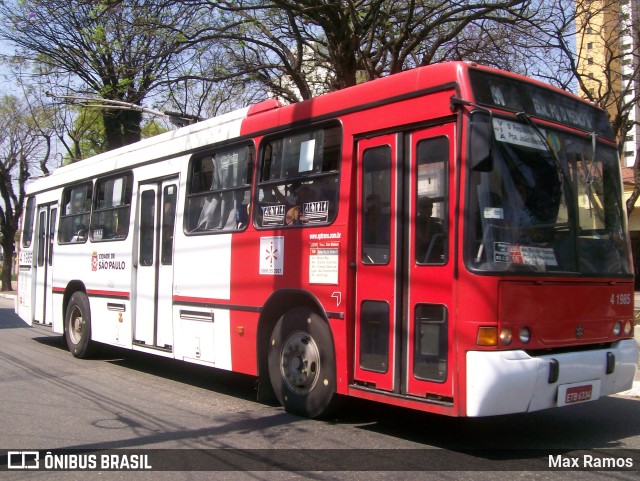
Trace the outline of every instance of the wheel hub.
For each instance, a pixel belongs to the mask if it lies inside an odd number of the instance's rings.
[[[71,321],[71,330],[70,334],[72,339],[74,343],[78,343],[81,339],[84,322],[81,312],[76,309],[72,312]]]
[[[320,358],[318,348],[314,340],[308,333],[300,331],[296,331],[289,336],[284,343],[281,355],[281,369],[283,378],[291,390],[299,394],[303,394],[309,392],[315,385],[317,381],[320,368]]]

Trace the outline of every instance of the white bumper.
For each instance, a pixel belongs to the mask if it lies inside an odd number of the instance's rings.
[[[609,349],[603,349],[555,354],[532,357],[522,350],[508,351],[472,351],[467,353],[467,415],[472,417],[485,416],[534,411],[563,405],[563,399],[558,400],[558,390],[565,392],[565,385],[593,381],[593,394],[589,400],[630,389],[634,380],[638,359],[638,345],[634,339],[626,339],[614,343]],[[549,383],[550,364],[553,358],[559,365],[559,375],[556,382]],[[609,352],[615,356],[615,368],[611,374],[606,374],[607,356]]]

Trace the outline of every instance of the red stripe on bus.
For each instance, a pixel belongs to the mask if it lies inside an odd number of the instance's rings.
[[[130,297],[130,293],[125,291],[120,291],[98,290],[92,290],[90,289],[86,291],[88,295],[106,297],[122,298],[129,299]],[[52,292],[58,294],[63,294],[67,291],[65,287],[60,287],[52,286]]]
[[[185,296],[181,296],[173,295],[173,302],[185,302],[192,303],[205,304],[220,303],[220,299],[207,298],[197,297]]]
[[[87,290],[87,295],[99,296],[110,297],[129,298],[131,293],[127,292],[119,291],[97,290]]]

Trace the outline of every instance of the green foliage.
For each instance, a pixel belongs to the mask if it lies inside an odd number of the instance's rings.
[[[149,138],[166,132],[171,130],[165,126],[160,122],[156,120],[152,119],[144,123],[142,130],[142,138]]]
[[[72,129],[68,130],[68,136],[71,138],[73,146],[73,154],[68,153],[64,162],[66,164],[98,154],[106,151],[107,149],[102,113],[99,109],[83,107],[72,107],[76,114]]]
[[[25,184],[31,176],[38,173],[35,166],[40,162],[41,167],[45,165],[49,154],[50,139],[46,136],[46,131],[40,129],[35,120],[34,109],[30,109],[25,101],[14,96],[5,96],[0,99],[0,123],[3,127],[0,144],[0,235],[2,239],[5,267],[11,268],[14,245],[13,239],[16,235],[25,200]],[[10,289],[8,271],[6,276],[2,277],[2,290]]]
[[[77,87],[86,96],[93,96],[140,105],[152,92],[164,90],[175,81],[175,77],[191,57],[182,53],[192,30],[190,24],[202,7],[196,2],[179,5],[174,2],[150,2],[146,0],[24,0],[17,2],[0,2],[0,14],[6,21],[0,24],[0,38],[11,43],[30,61],[37,65],[37,74],[51,83],[51,89],[62,95],[68,95],[70,88]],[[141,115],[134,111],[116,111],[104,109],[99,111],[102,115],[102,127],[108,150],[141,139]],[[81,151],[96,152],[106,147],[90,136],[87,145],[80,145],[79,138],[74,138],[74,157]],[[81,119],[76,127],[85,130],[87,119]]]

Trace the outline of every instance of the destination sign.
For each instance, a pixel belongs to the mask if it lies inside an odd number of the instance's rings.
[[[589,132],[595,132],[600,136],[612,140],[616,139],[604,111],[582,101],[546,88],[514,79],[470,68],[469,73],[475,101],[480,104],[517,112],[525,112],[536,117],[568,125]]]

